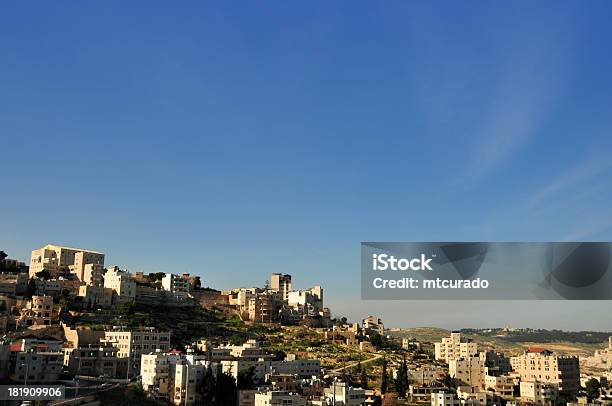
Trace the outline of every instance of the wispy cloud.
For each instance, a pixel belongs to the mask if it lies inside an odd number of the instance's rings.
[[[609,211],[603,211],[596,214],[587,219],[582,220],[578,226],[564,237],[561,241],[581,241],[592,240],[600,234],[612,229],[612,211],[608,210]]]
[[[608,159],[604,160],[598,159],[591,159],[573,168],[569,171],[559,176],[541,189],[533,194],[528,203],[530,209],[548,200],[575,188],[579,188],[582,184],[590,182],[596,177],[612,168],[612,162]]]

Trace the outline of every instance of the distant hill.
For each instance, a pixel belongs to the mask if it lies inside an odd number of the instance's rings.
[[[481,349],[490,348],[509,354],[516,354],[520,353],[530,346],[540,345],[556,352],[575,355],[585,355],[592,354],[593,350],[606,347],[608,338],[612,333],[606,332],[592,332],[588,331],[576,332],[570,332],[558,330],[494,328],[490,329],[464,329],[460,330],[462,334],[478,343]],[[388,334],[395,337],[412,337],[419,341],[433,343],[450,334],[450,330],[428,327],[396,329],[388,330]]]

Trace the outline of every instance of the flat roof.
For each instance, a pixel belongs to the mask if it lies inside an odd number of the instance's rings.
[[[81,251],[89,253],[104,255],[106,255],[104,253],[93,250],[87,249],[77,248],[60,245],[54,244],[47,244],[47,245],[42,248],[46,248],[51,247],[57,248],[70,250],[77,251]]]

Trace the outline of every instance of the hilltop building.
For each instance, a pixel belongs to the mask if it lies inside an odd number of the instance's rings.
[[[56,245],[48,245],[32,251],[31,256],[29,272],[30,277],[35,277],[37,273],[46,270],[54,277],[64,270],[72,272],[78,276],[83,274],[88,264],[104,267],[104,254],[96,251],[68,247]]]
[[[119,303],[134,302],[136,297],[136,283],[132,277],[131,274],[124,270],[119,269],[116,265],[105,273],[104,278],[104,287],[112,289],[113,293],[113,303]]]
[[[370,316],[362,320],[362,326],[363,334],[368,336],[372,334],[384,335],[384,325],[382,319],[372,316]]]
[[[190,290],[190,284],[188,278],[178,275],[170,273],[166,273],[162,280],[162,286],[165,291],[169,292],[177,298],[179,299],[183,299],[187,298]]]
[[[288,295],[292,288],[292,279],[291,275],[287,274],[284,275],[279,273],[273,273],[271,279],[271,288],[272,292],[279,293],[281,300],[286,301],[288,300]]]

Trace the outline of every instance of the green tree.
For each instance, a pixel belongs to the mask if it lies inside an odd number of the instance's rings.
[[[211,368],[210,365],[207,368],[203,377],[202,385],[200,387],[200,391],[202,398],[203,404],[208,405],[212,405],[214,401],[215,392],[216,386],[216,382],[215,377]]]
[[[382,370],[381,383],[381,393],[384,394],[387,392],[388,388],[387,364],[387,362],[386,358],[383,358]]]
[[[255,389],[255,384],[254,379],[255,369],[254,365],[249,367],[238,372],[237,383],[237,389],[242,390],[248,390]]]
[[[364,389],[369,389],[368,386],[368,375],[366,369],[367,368],[362,368],[361,371],[360,375],[360,379],[361,387]]]
[[[238,345],[242,345],[245,341],[245,339],[243,335],[237,333],[232,335],[229,340],[230,342],[230,344],[238,346]]]
[[[587,397],[590,403],[594,400],[598,399],[600,396],[600,390],[601,386],[600,381],[594,378],[592,378],[586,382],[585,386]]]
[[[236,385],[235,380],[233,376],[227,373],[222,373],[217,375],[217,381],[215,393],[215,406],[235,406],[237,397],[236,394]]]
[[[395,385],[397,393],[401,397],[405,397],[408,386],[407,366],[405,357],[404,355],[402,363],[398,371],[397,376],[395,380]]]
[[[457,385],[457,384],[454,378],[453,378],[448,374],[446,374],[442,382],[446,388],[447,387],[449,390],[453,390],[456,389]]]
[[[276,361],[283,361],[286,357],[287,356],[285,352],[279,349],[277,349],[273,351],[273,360]]]
[[[43,279],[47,280],[51,278],[51,275],[49,271],[45,269],[43,269],[43,270],[36,273],[35,276],[39,278],[43,278]]]

